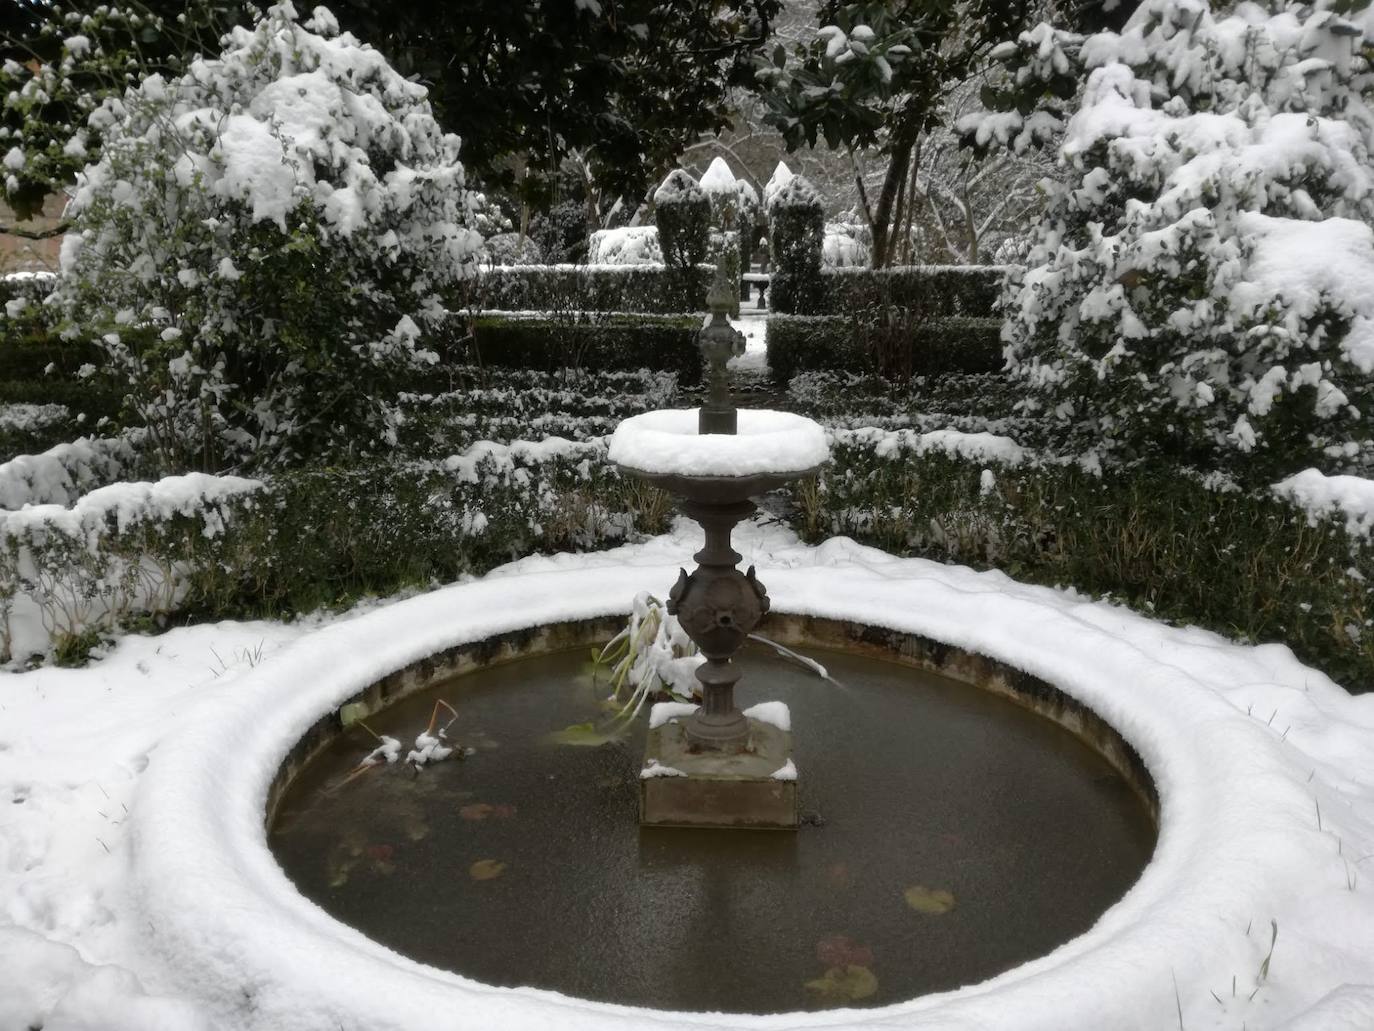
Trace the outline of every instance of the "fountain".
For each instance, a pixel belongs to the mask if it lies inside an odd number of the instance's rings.
[[[611,440],[610,457],[625,471],[675,495],[683,512],[702,526],[706,545],[693,556],[698,565],[693,574],[681,569],[666,605],[707,660],[695,672],[701,686],[701,705],[684,720],[652,721],[641,780],[640,821],[646,825],[793,829],[798,825],[797,784],[789,719],[750,718],[734,704],[734,689],[740,674],[732,658],[769,609],[769,598],[752,565],[742,574],[730,537],[735,526],[755,512],[753,497],[817,471],[829,455],[824,432],[815,421],[783,412],[735,409],[729,393],[727,359],[743,352],[744,337],[728,324],[728,288],[718,273],[709,298],[711,312],[699,338],[707,368],[708,396],[699,411],[656,411],[624,420]]]
[[[725,1013],[720,1026],[748,1025],[748,1014],[869,1006],[878,1020],[1029,961],[1068,965],[1063,944],[1088,931],[1131,887],[1153,851],[1158,803],[1148,771],[1129,744],[1084,701],[1115,667],[1087,656],[1066,690],[995,657],[1010,638],[989,628],[986,586],[969,570],[893,577],[860,561],[836,564],[778,532],[779,559],[767,573],[775,602],[730,542],[758,495],[815,470],[828,456],[819,426],[791,414],[732,408],[724,366],[740,342],[716,304],[699,338],[711,372],[702,410],[651,412],[621,424],[611,454],[624,470],[672,493],[705,535],[690,574],[650,542],[615,557],[552,561],[544,571],[474,581],[396,603],[316,633],[215,700],[182,739],[162,742],[148,775],[155,797],[136,855],[148,872],[150,925],[163,949],[227,984],[279,984],[251,998],[263,1014],[283,1014],[309,999],[350,1027],[412,1027],[451,1012],[486,1026],[687,1027],[699,1018],[624,1008]],[[594,727],[608,700],[587,669],[587,650],[623,629],[631,597],[675,577],[669,606],[700,650],[701,706],[656,711],[617,738],[559,741],[559,728]],[[747,640],[765,615],[769,638],[824,661],[831,683]],[[201,890],[203,870],[217,870],[214,894]]]

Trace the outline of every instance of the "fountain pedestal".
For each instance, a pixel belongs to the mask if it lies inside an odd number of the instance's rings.
[[[767,829],[792,829],[798,827],[798,800],[790,732],[740,714],[746,728],[743,747],[725,750],[701,750],[689,740],[688,721],[671,721],[652,729],[647,740],[645,766],[640,779],[640,821],[646,825],[690,827],[721,827]]]

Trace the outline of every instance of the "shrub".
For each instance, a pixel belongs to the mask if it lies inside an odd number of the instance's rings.
[[[220,58],[196,62],[188,73],[167,83],[155,76],[96,114],[106,129],[103,155],[81,178],[72,206],[78,230],[67,237],[56,299],[70,318],[71,333],[94,329],[127,391],[127,404],[167,466],[272,468],[328,452],[376,453],[395,436],[384,403],[398,374],[435,360],[418,339],[443,320],[440,293],[469,274],[482,240],[471,228],[475,199],[465,190],[456,137],[440,132],[421,87],[400,77],[376,51],[341,33],[326,9],[299,25],[289,3],[272,8],[253,30],[234,29]]]
[[[804,177],[793,176],[774,192],[768,208],[769,233],[772,267],[770,286],[770,305],[774,311],[799,314],[818,314],[822,312],[820,277],[824,236],[824,207],[817,192]]]
[[[1152,0],[1123,31],[1085,38],[1042,26],[1002,53],[1017,69],[1007,81],[1044,95],[1071,96],[1073,72],[1086,79],[1059,151],[1069,179],[1049,186],[1049,203],[1024,272],[1011,280],[1006,294],[1008,363],[1029,393],[1025,406],[1058,427],[1064,448],[1099,451],[1109,461],[1172,460],[1228,472],[1248,483],[1262,484],[1308,465],[1357,471],[1374,467],[1369,423],[1374,410],[1374,180],[1367,174],[1374,126],[1364,115],[1374,91],[1368,64],[1371,24],[1366,14],[1342,17],[1368,4],[1205,5],[1192,0]],[[1034,146],[1064,124],[1053,112],[1031,112],[1008,88],[1004,110],[960,123],[982,145]]]
[[[1001,569],[1018,579],[1050,585],[1069,585],[1091,594],[1113,598],[1153,614],[1259,642],[1278,640],[1352,690],[1369,690],[1374,683],[1374,611],[1367,582],[1374,576],[1374,541],[1349,533],[1339,518],[1317,520],[1267,491],[1210,490],[1199,477],[1181,475],[1175,466],[1146,466],[1096,477],[1075,464],[1036,463],[1023,454],[1011,465],[992,448],[969,447],[961,458],[939,434],[859,430],[834,434],[831,463],[818,481],[799,490],[793,525],[812,542],[840,533],[894,553]]]
[[[686,172],[680,169],[673,169],[654,193],[654,210],[661,252],[668,265],[680,268],[691,268],[708,260],[711,216],[711,203],[696,181]]]

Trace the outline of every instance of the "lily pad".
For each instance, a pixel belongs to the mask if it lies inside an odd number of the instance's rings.
[[[868,967],[859,965],[847,965],[828,969],[823,977],[805,983],[805,988],[818,994],[824,1002],[841,1004],[867,998],[875,994],[878,986],[877,978]]]
[[[365,702],[354,702],[342,706],[339,711],[340,720],[343,727],[347,728],[370,715],[370,710]]]
[[[471,866],[469,872],[471,878],[480,881],[490,880],[500,876],[506,868],[506,864],[492,859],[485,859],[474,862]]]
[[[602,745],[617,739],[620,735],[597,728],[591,721],[572,725],[562,730],[551,733],[546,737],[549,741],[556,744],[573,746],[594,747]]]
[[[911,908],[919,912],[935,915],[945,914],[955,908],[955,897],[950,891],[942,889],[932,889],[922,885],[916,885],[906,889],[903,894],[904,899]]]

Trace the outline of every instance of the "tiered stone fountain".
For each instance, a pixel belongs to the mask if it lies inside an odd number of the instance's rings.
[[[703,702],[687,720],[665,722],[650,730],[640,794],[640,822],[651,825],[769,828],[795,828],[798,823],[796,766],[792,761],[791,727],[748,717],[734,704],[734,688],[741,675],[732,658],[769,609],[769,598],[753,567],[740,571],[741,556],[730,546],[733,528],[757,509],[752,498],[816,471],[829,457],[824,431],[815,421],[786,412],[735,409],[729,393],[727,359],[743,352],[744,337],[729,325],[725,293],[719,280],[711,293],[711,314],[699,337],[708,372],[708,399],[699,410],[654,411],[623,421],[612,439],[609,456],[625,471],[675,495],[683,512],[703,527],[706,545],[693,556],[699,565],[690,575],[683,569],[666,605],[707,660],[697,670]]]

